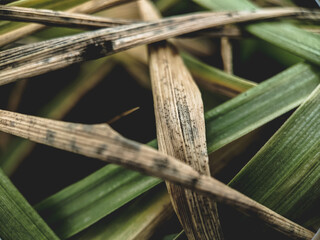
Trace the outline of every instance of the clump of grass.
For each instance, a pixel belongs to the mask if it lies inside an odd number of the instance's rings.
[[[57,1],[47,0],[6,1],[0,8],[0,17],[6,21],[0,22],[0,82],[4,97],[0,98],[0,102],[5,110],[0,110],[0,130],[21,137],[17,139],[2,133],[0,165],[0,238],[5,240],[38,239],[230,239],[238,238],[255,239],[318,239],[315,234],[320,226],[320,217],[317,210],[320,195],[319,126],[320,37],[317,33],[320,10],[298,8],[293,0],[269,1],[226,0],[220,1],[197,0],[186,2],[158,0],[155,8],[149,1],[107,0]],[[34,185],[29,195],[18,180],[29,181],[21,172],[29,166],[32,158],[52,164],[58,159],[57,155],[65,159],[54,170],[54,183],[60,180],[63,184],[54,189],[42,184],[49,192],[32,200],[38,190]],[[251,45],[242,50],[238,48],[249,38],[260,47],[257,37],[274,45],[268,55]],[[260,61],[261,73],[254,73],[260,79],[271,70],[274,76],[261,82],[247,79],[243,67],[253,73],[256,67],[249,65]],[[34,143],[41,143],[64,151],[55,150],[56,155],[50,156],[48,147],[42,156]],[[84,156],[85,172],[79,177],[71,176],[81,170],[80,154]],[[291,66],[288,60],[282,65],[283,58],[294,56],[301,62]],[[39,107],[32,108],[32,96],[44,92],[37,100]],[[44,172],[39,166],[39,161],[31,167],[35,174]],[[178,14],[160,19],[159,8],[167,17],[169,10]],[[140,139],[143,134],[147,136],[144,144],[127,138]],[[99,165],[93,159],[109,162],[106,166]],[[147,122],[154,131],[150,134],[146,134]],[[68,177],[59,177],[60,170],[65,170]],[[152,106],[152,94],[154,107],[146,111],[145,106]],[[262,61],[270,58],[271,66]],[[6,175],[11,176],[19,191]],[[130,129],[137,129],[136,133],[131,136]],[[77,161],[67,164],[73,156]],[[118,83],[119,93],[113,90]],[[272,5],[276,8],[258,8]],[[136,19],[123,19],[127,15]],[[284,52],[288,54],[277,59]],[[203,107],[210,110],[204,113]],[[313,28],[312,32],[303,30]]]

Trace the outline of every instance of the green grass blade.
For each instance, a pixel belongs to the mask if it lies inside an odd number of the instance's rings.
[[[289,218],[299,222],[304,222],[313,215],[319,217],[318,211],[313,211],[318,208],[320,189],[320,156],[319,152],[320,142],[320,85],[310,96],[294,113],[269,141],[264,146],[254,157],[237,175],[230,183],[230,186],[237,189],[246,195],[249,196],[279,213]]]
[[[316,64],[320,65],[320,35],[315,34],[299,29],[299,28],[287,23],[277,22],[272,23],[260,23],[250,24],[246,26],[247,30],[254,35],[259,37],[266,41],[278,46],[299,56],[307,60]],[[246,0],[201,0],[193,0],[202,6],[214,10],[240,10],[257,9],[256,5]]]
[[[299,105],[316,87],[320,81],[320,72],[306,64],[301,63],[291,68],[255,87],[240,95],[232,100],[213,109],[206,114],[207,137],[209,154],[210,153],[220,148],[224,145],[237,139],[249,132]],[[43,212],[52,205],[60,205],[60,192],[52,197],[42,209]],[[86,185],[90,191],[97,192],[94,189],[95,179],[99,179],[98,172],[91,174],[92,186],[87,185],[87,183],[78,182],[78,186]],[[80,197],[75,197],[69,196],[68,200],[71,207],[72,202],[82,201]],[[96,221],[100,219],[102,215],[92,215],[88,212],[87,216],[82,215],[82,217],[96,218]],[[60,221],[66,221],[70,216],[67,214],[61,216]],[[144,175],[136,176],[142,184],[146,177]],[[77,185],[69,187],[69,192],[74,192],[74,195],[78,194],[76,190],[73,190]],[[98,196],[94,196],[95,200],[103,202],[103,199]],[[152,141],[148,146],[156,147],[156,141]],[[135,186],[141,194],[145,191],[139,190],[139,186]],[[151,187],[155,185],[155,182],[150,181]],[[270,111],[261,111],[261,109],[266,110],[270,108]],[[129,174],[130,170],[123,170]],[[125,201],[117,206],[121,207]],[[78,221],[82,221],[79,214]],[[133,193],[135,197],[140,194]],[[59,222],[58,217],[55,221]],[[79,231],[84,228],[77,230],[73,232]],[[113,167],[117,169],[122,167]],[[76,214],[70,217],[76,217]],[[61,232],[60,235],[66,234]],[[147,185],[144,189],[148,189]]]
[[[184,233],[184,231],[179,232],[181,233],[173,234],[169,235],[164,237],[163,240],[179,240],[186,239],[186,237]]]
[[[59,239],[36,212],[29,204],[0,169],[0,238],[3,238],[5,240],[23,240],[46,239]]]
[[[84,179],[77,183],[66,188],[57,194],[47,199],[35,206],[39,213],[54,230],[59,237],[65,239],[75,234],[96,222],[107,215],[161,182],[160,179],[142,175],[140,173],[124,169],[111,164]]]
[[[254,4],[247,0],[236,0],[238,1],[230,0],[218,0],[214,1],[210,0],[192,0],[195,2],[204,7],[215,10],[240,10],[257,9],[257,6]]]
[[[206,119],[207,139],[208,151],[212,152],[233,141],[272,120],[284,113],[296,107],[316,88],[319,83],[320,71],[316,68],[304,63],[300,63],[267,80],[253,88],[241,94],[235,98],[206,113]]]
[[[181,53],[181,54],[186,65],[194,77],[203,83],[205,88],[213,88],[213,90],[227,96],[234,96],[247,90],[257,85],[256,83],[249,81],[233,75],[228,74],[216,68],[210,66],[203,63],[191,56],[185,53]]]
[[[303,59],[285,50],[267,42],[259,40],[257,46],[262,53],[272,58],[278,63],[284,66],[285,66],[289,67],[293,65],[304,61]]]
[[[93,240],[98,240],[102,239],[107,240],[120,240],[149,239],[150,235],[152,232],[153,227],[167,219],[173,212],[168,194],[167,193],[166,189],[162,187],[150,192],[129,206],[122,209],[113,216],[104,219],[90,228],[86,230],[78,236],[77,236],[72,239],[84,240],[88,239]]]
[[[106,75],[110,72],[114,65],[113,59],[107,58],[84,64],[78,78],[71,83],[63,90],[50,102],[40,111],[39,116],[56,119],[61,119],[78,101],[83,95],[91,89],[95,87],[103,78]],[[35,145],[33,142],[28,141],[21,139],[17,139],[11,143],[8,148],[3,154],[0,158],[0,165],[1,167],[7,175],[11,175],[25,156],[29,154],[32,150]]]

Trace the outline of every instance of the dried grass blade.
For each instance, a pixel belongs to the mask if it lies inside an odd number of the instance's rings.
[[[110,128],[107,124],[87,125],[57,121],[0,110],[0,129],[5,132],[19,136],[33,141],[76,153],[106,161],[161,178],[205,194],[211,197],[215,200],[230,205],[244,213],[259,218],[277,230],[289,236],[299,239],[309,239],[313,237],[314,233],[298,225],[287,219],[213,178],[198,173],[191,167],[172,157],[163,154],[153,149],[130,140],[126,139]]]
[[[28,22],[38,23],[42,24],[51,25],[71,27],[89,28],[92,27],[99,28],[116,26],[121,25],[134,23],[134,21],[127,20],[121,19],[114,19],[110,18],[93,16],[84,14],[76,13],[75,12],[74,8],[72,12],[68,11],[64,12],[45,9],[39,9],[19,7],[0,5],[0,19],[5,20]],[[319,14],[306,10],[290,8],[286,9],[292,11],[289,13],[283,13],[279,15],[276,11],[280,9],[273,9],[274,13],[274,17],[289,16],[307,19],[311,18],[312,20],[319,19]],[[255,20],[254,16],[251,20]],[[79,7],[77,7],[77,8],[79,12]],[[219,15],[219,13],[213,13]]]
[[[203,37],[218,38],[224,37],[233,38],[240,38],[246,36],[240,28],[234,25],[229,25],[225,27],[215,28],[211,28],[213,29],[199,31],[192,33],[180,36],[180,38],[181,38],[188,37],[186,38],[192,37],[205,36]]]
[[[70,12],[85,13],[94,13],[110,8],[118,6],[123,4],[138,1],[136,0],[92,0],[87,2],[86,2],[81,5],[77,6],[70,10]]]
[[[319,229],[315,235],[312,239],[313,240],[320,240],[320,227]]]
[[[0,19],[5,20],[31,22],[50,25],[70,27],[91,28],[99,28],[112,27],[127,24],[131,24],[135,22],[133,21],[121,19],[115,19],[103,17],[92,16],[90,15],[73,13],[58,11],[39,9],[28,8],[18,7],[12,7],[8,6],[0,5]]]
[[[11,49],[0,52],[0,85],[2,85],[22,78],[34,76],[43,73],[64,67],[74,63],[97,58],[108,55],[131,48],[138,45],[147,44],[158,41],[199,30],[212,27],[221,26],[232,23],[239,22],[244,22],[249,20],[271,18],[279,16],[298,14],[302,12],[292,8],[284,9],[271,9],[257,10],[229,13],[231,12],[213,13],[201,13],[169,18],[150,23],[140,23],[89,32],[67,37],[55,39]]]
[[[84,13],[88,14],[97,12],[101,10],[119,5],[127,2],[136,1],[134,0],[93,0],[86,2],[74,7],[69,8],[66,12],[73,13]],[[23,26],[17,25],[12,29],[11,26],[6,32],[1,34],[0,39],[0,47],[17,40],[25,36],[29,35],[42,29],[47,27],[41,24],[28,24]],[[30,7],[34,6],[31,0],[31,3],[25,4],[25,1],[19,1],[11,5],[16,6],[21,6]],[[55,9],[56,7],[55,5],[51,6],[48,7]],[[45,6],[41,5],[39,7],[46,7],[46,3]]]
[[[197,171],[206,175],[210,175],[209,163],[207,151],[205,132],[205,124],[201,94],[184,64],[175,47],[165,42],[153,45],[149,45],[149,67],[151,75],[152,90],[154,98],[158,145],[160,151],[177,158],[193,167]],[[221,228],[216,204],[210,199],[199,194],[171,183],[166,182],[173,206],[182,225],[189,239],[224,239]],[[146,1],[139,1],[140,12],[144,20],[152,20],[159,19],[158,13],[150,2]]]
[[[227,73],[232,74],[233,72],[233,60],[232,45],[228,37],[222,37],[220,42],[221,44],[221,55],[224,68],[224,71]]]

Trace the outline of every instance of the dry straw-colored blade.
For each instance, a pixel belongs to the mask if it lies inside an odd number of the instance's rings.
[[[208,28],[226,25],[227,24],[261,19],[272,18],[279,16],[304,15],[304,10],[288,9],[271,9],[243,11],[242,12],[200,13],[169,18],[149,23],[140,23],[88,32],[66,37],[55,39],[11,49],[0,52],[0,85],[2,85],[23,78],[38,75],[46,72],[65,67],[74,63],[97,58],[108,55],[134,47],[138,45],[147,44],[203,29]]]
[[[159,150],[186,163],[202,174],[210,175],[209,162],[207,152],[203,106],[200,92],[193,80],[188,70],[185,66],[175,47],[166,42],[162,42],[154,45],[149,45],[149,64],[154,102],[158,144]],[[221,228],[216,204],[210,199],[199,194],[171,183],[166,182],[173,206],[182,225],[189,239],[224,239]],[[157,11],[151,3],[147,1],[140,1],[139,4],[141,15],[144,20],[155,20],[160,18]]]
[[[86,13],[93,13],[101,11],[105,9],[110,8],[127,3],[133,2],[137,0],[92,0],[87,2],[86,2],[81,5],[75,7],[69,12]]]
[[[4,20],[17,21],[38,23],[47,25],[51,25],[71,27],[88,28],[92,27],[96,28],[109,27],[133,23],[134,21],[119,19],[114,19],[110,18],[93,16],[84,14],[74,13],[69,11],[69,12],[56,11],[44,9],[39,9],[19,7],[0,5],[0,19]],[[274,15],[270,17],[279,17],[288,16],[314,20],[320,18],[319,13],[304,9],[292,8],[288,8],[286,9],[282,9],[282,13],[279,15],[278,9],[274,9]],[[251,20],[256,20],[253,16]],[[287,12],[288,9],[291,12]]]
[[[251,199],[213,178],[200,174],[191,167],[174,158],[159,152],[149,147],[124,138],[112,129],[106,124],[88,125],[64,122],[52,120],[1,110],[0,113],[0,129],[5,132],[58,148],[113,163],[154,176],[162,178],[166,180],[183,186],[210,196],[215,200],[229,205],[248,215],[256,217],[268,224],[275,229],[289,236],[299,239],[309,239],[313,237],[314,233],[304,228],[274,212],[266,207]]]
[[[232,45],[228,37],[222,37],[221,40],[221,55],[224,68],[224,71],[230,74],[234,73],[233,72],[233,60]]]
[[[17,21],[28,22],[41,23],[49,25],[62,26],[69,27],[92,28],[97,28],[110,27],[133,23],[133,21],[121,19],[115,19],[103,17],[92,16],[90,15],[73,13],[58,11],[39,9],[16,7],[0,5],[0,19],[5,20]]]
[[[312,239],[313,240],[320,240],[320,227],[316,234]]]
[[[82,1],[79,3],[75,2],[71,2],[71,6],[70,5],[70,1],[61,2],[61,6],[53,0],[54,4],[50,1],[45,2],[39,5],[41,8],[46,7],[54,9],[59,8],[65,9],[64,5],[70,6],[66,11],[70,13],[84,13],[88,14],[97,12],[107,8],[110,8],[127,2],[131,2],[136,0],[91,0],[86,2]],[[11,43],[21,38],[31,34],[45,28],[45,25],[39,24],[31,24],[23,25],[17,24],[15,27],[10,26],[1,34],[0,39],[0,46],[3,46],[9,43]],[[38,6],[34,1],[31,0],[27,1],[19,1],[9,4],[15,6],[28,7],[33,7],[37,8]]]

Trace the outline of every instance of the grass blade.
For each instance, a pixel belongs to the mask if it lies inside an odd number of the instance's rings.
[[[220,49],[221,54],[222,62],[223,60],[224,71],[230,74],[234,73],[233,72],[233,60],[232,45],[228,37],[222,37],[220,42],[221,46],[221,51]]]
[[[320,238],[320,229],[319,229],[316,234],[312,239],[313,240],[319,240]]]
[[[259,127],[280,115],[296,107],[316,88],[319,83],[319,79],[320,73],[318,69],[304,63],[300,63],[290,68],[249,90],[233,99],[206,113],[207,129],[207,137],[208,151],[212,152],[240,137]]]
[[[165,188],[157,188],[156,191],[152,191],[138,200],[128,207],[121,209],[119,213],[118,212],[114,218],[107,218],[94,225],[77,236],[74,237],[74,240],[83,240],[87,239],[96,240],[100,239],[111,240],[122,240],[124,239],[129,240],[150,239],[155,227],[164,221],[173,214],[173,209],[171,205],[170,199]]]
[[[199,83],[207,89],[211,90],[214,92],[220,93],[226,96],[233,97],[257,85],[256,83],[243,79],[233,75],[228,74],[218,69],[205,64],[201,62],[195,58],[185,53],[181,53],[181,54],[186,65],[192,74],[196,79]]]
[[[0,238],[7,240],[21,240],[42,239],[55,240],[59,239],[36,212],[29,204],[0,169]]]
[[[42,9],[38,9],[19,7],[8,6],[2,5],[0,8],[0,19],[5,20],[27,22],[31,22],[49,25],[72,27],[89,28],[97,28],[110,27],[134,23],[134,21],[125,20],[121,19],[116,19],[101,17],[92,16],[84,14],[71,13],[67,12],[57,11]],[[284,7],[279,15],[279,9],[275,8],[271,10],[274,14],[272,17],[268,16],[265,18],[269,18],[285,16],[299,17],[300,18],[307,19],[311,18],[312,20],[319,19],[319,13],[313,12],[306,10],[290,8],[286,9]],[[230,13],[229,18],[234,17],[239,13]],[[257,18],[253,16],[250,20],[254,20]]]
[[[134,23],[132,21],[120,19],[114,19],[103,17],[92,16],[88,15],[49,10],[37,9],[18,7],[0,6],[0,19],[7,20],[27,22],[41,23],[50,25],[71,27],[92,28],[97,28],[110,27],[128,24]]]
[[[320,36],[312,33],[307,32],[287,23],[277,22],[275,23],[263,23],[251,24],[245,27],[249,32],[265,40],[297,55],[309,61],[319,65],[320,63]],[[241,10],[258,9],[256,5],[247,0],[239,0],[235,1],[231,0],[220,0],[216,1],[206,0],[193,0],[202,6],[214,10]]]
[[[22,7],[43,8],[55,10],[66,10],[72,13],[94,13],[104,9],[118,5],[124,3],[129,2],[134,0],[77,0],[58,1],[50,0],[45,0],[41,1],[35,0],[29,0],[23,1],[17,1],[9,5]],[[0,46],[3,46],[7,44],[15,41],[23,37],[38,31],[46,27],[40,24],[30,24],[10,22],[2,22],[0,25]]]
[[[319,114],[320,116],[320,87],[318,87],[298,109],[294,113],[269,141],[239,173],[229,184],[233,187],[280,213],[288,217],[297,221],[302,222],[314,215],[318,215],[315,211],[313,214],[311,209],[317,209],[320,191],[320,163],[319,159],[320,131]],[[308,213],[309,215],[303,216]]]
[[[205,133],[205,125],[202,100],[200,92],[178,53],[175,47],[165,42],[148,46],[149,52],[149,65],[154,103],[158,144],[160,151],[177,158],[193,167],[197,172],[210,176],[209,162],[207,152]],[[216,203],[210,199],[166,181],[166,184],[176,213],[189,239],[223,239]],[[158,12],[150,2],[146,1],[140,1],[140,12],[144,20],[152,20],[159,19]]]
[[[20,23],[14,22],[4,21],[0,23],[0,46],[3,46],[9,43],[11,43],[25,36],[35,32],[43,28],[45,26],[37,24]],[[65,0],[57,2],[58,1],[50,0],[41,1],[35,0],[27,0],[25,1],[17,1],[10,4],[8,6],[30,7],[37,8],[42,8],[58,10],[65,10],[73,7],[78,4],[82,4],[85,0],[77,0],[79,1],[73,0],[65,1]]]
[[[113,130],[106,124],[89,125],[70,123],[51,120],[0,110],[0,127],[2,131],[32,140],[41,143],[65,150],[117,164],[154,176],[159,177],[164,179],[210,196],[216,201],[225,203],[246,214],[257,217],[278,231],[290,236],[300,239],[309,239],[313,237],[314,233],[298,225],[267,208],[215,179],[198,173],[191,167],[174,158],[158,152],[151,148],[126,139]]]
[[[161,182],[161,180],[156,178],[141,175],[140,173],[124,169],[114,165],[108,165],[95,173],[80,181],[66,188],[58,193],[36,205],[35,208],[39,213],[54,230],[59,237],[65,239],[81,231],[138,196]]]

